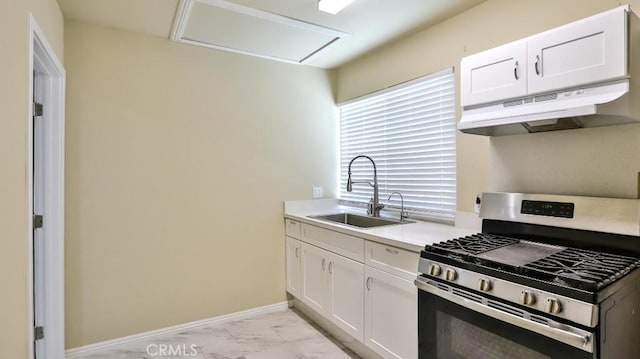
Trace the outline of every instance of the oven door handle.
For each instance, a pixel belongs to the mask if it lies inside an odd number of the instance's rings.
[[[543,335],[588,352],[593,353],[593,349],[592,333],[573,327],[563,325],[562,329],[553,327],[511,314],[462,297],[428,283],[418,277],[413,283],[421,290],[430,293],[479,313],[484,314],[488,316],[514,325]]]

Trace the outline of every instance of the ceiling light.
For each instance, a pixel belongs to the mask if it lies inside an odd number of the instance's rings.
[[[330,13],[335,15],[342,10],[347,6],[355,0],[319,0],[318,6],[319,10],[325,12]]]

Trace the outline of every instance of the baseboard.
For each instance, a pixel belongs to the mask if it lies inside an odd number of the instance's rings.
[[[331,321],[315,311],[295,297],[291,302],[292,306],[315,324],[323,329],[331,335],[333,339],[340,342],[361,358],[374,359],[384,359],[382,357],[369,348],[363,343],[356,339],[333,323]]]
[[[134,342],[152,339],[189,330],[239,319],[242,319],[262,314],[283,311],[289,308],[289,303],[285,301],[279,303],[228,314],[220,316],[159,329],[105,341],[66,350],[65,355],[66,359],[74,359],[79,358],[84,355],[90,354],[113,347]]]

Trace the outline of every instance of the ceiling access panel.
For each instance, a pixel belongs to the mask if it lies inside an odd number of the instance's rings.
[[[182,0],[179,5],[171,36],[172,40],[199,46],[233,52],[290,63],[303,64],[317,54],[339,40],[351,36],[346,33],[307,22],[244,6],[223,0]]]

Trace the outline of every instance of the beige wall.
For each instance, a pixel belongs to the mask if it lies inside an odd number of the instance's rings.
[[[520,135],[497,138],[492,140],[491,153],[491,170],[497,174],[492,176],[491,185],[495,190],[506,191],[523,191],[533,193],[545,193],[587,195],[610,197],[637,198],[638,175],[640,168],[640,124],[608,127],[549,133],[545,135],[535,134],[525,137]]]
[[[459,133],[457,137],[458,210],[472,211],[474,195],[485,190],[493,190],[634,197],[636,193],[636,174],[640,169],[640,126],[630,125],[601,129],[589,129],[532,135],[512,136],[491,139]],[[342,101],[452,66],[458,67],[462,57],[512,41],[618,6],[621,2],[610,0],[537,0],[490,0],[463,13],[415,35],[393,43],[339,68],[337,72],[337,99]],[[640,1],[632,0],[631,6],[640,10]]]
[[[29,57],[28,53],[29,11],[33,14],[61,61],[63,50],[63,18],[56,0],[12,0],[0,2],[0,70],[0,241],[0,350],[2,358],[27,358],[28,349],[31,344],[27,342],[28,324],[28,293],[27,212],[27,112],[29,104],[28,83],[28,71]]]
[[[492,0],[409,38],[393,43],[337,70],[337,82],[331,83],[331,73],[172,43],[162,39],[67,21],[64,41],[68,76],[66,286],[67,348],[285,300],[281,200],[309,198],[312,185],[323,185],[328,196],[335,195],[337,138],[332,93],[341,101],[460,63],[460,58],[618,5],[618,1],[602,0],[531,1]],[[472,211],[472,197],[485,189],[635,197],[636,174],[640,168],[640,127],[626,126],[489,139],[458,134],[458,209]],[[3,293],[0,309],[0,346],[5,357],[24,358],[27,352],[26,154],[27,58],[28,11],[32,11],[61,59],[63,49],[62,16],[55,0],[12,1],[0,3],[0,20],[3,67],[0,84],[0,155],[2,195],[0,210],[0,283]],[[640,0],[632,0],[632,6],[640,8]]]
[[[66,315],[68,348],[284,301],[285,297],[284,264],[283,200],[310,198],[313,185],[323,185],[327,196],[335,196],[337,148],[337,123],[330,72],[174,43],[165,39],[66,21],[65,40],[68,79],[67,126]]]

